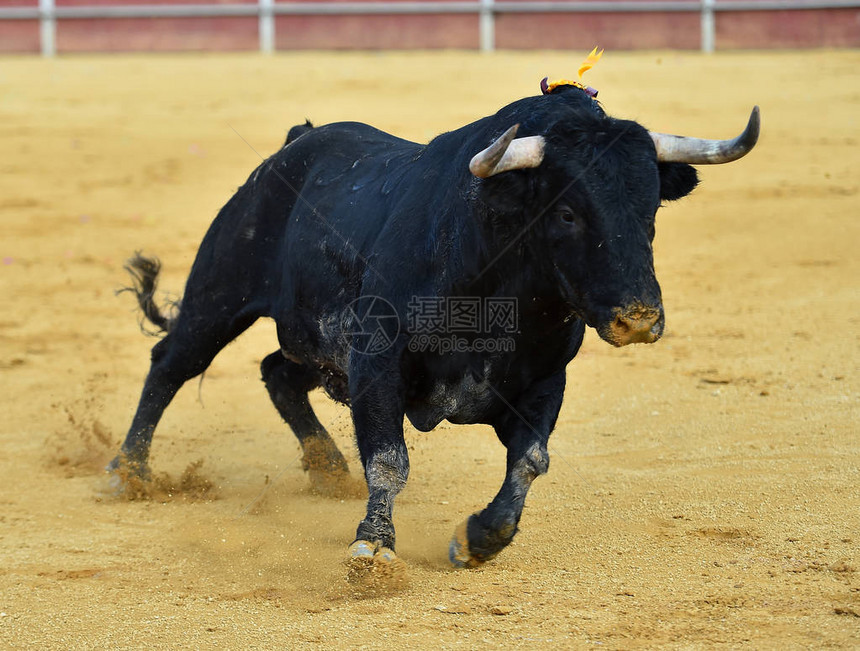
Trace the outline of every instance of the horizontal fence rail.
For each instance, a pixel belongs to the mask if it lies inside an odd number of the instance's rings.
[[[287,2],[277,3],[273,0],[258,0],[256,4],[194,4],[94,6],[56,6],[54,0],[39,0],[38,7],[0,7],[0,21],[35,20],[40,21],[40,43],[42,56],[56,55],[56,21],[76,19],[194,18],[231,17],[257,17],[259,21],[259,47],[262,52],[272,52],[275,48],[275,16],[417,15],[469,14],[479,16],[479,41],[482,52],[495,50],[495,15],[504,14],[613,13],[699,13],[701,17],[701,48],[703,52],[713,52],[715,45],[715,14],[721,12],[851,9],[860,8],[860,0],[688,0],[669,1],[588,0],[529,2],[486,0],[456,0],[448,2],[392,2],[376,1],[354,2]]]

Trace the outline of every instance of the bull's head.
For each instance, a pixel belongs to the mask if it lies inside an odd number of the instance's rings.
[[[730,140],[705,140],[650,132],[635,122],[611,119],[598,109],[577,112],[576,120],[559,121],[541,134],[516,138],[519,125],[515,125],[471,160],[470,171],[484,180],[507,171],[535,169],[523,186],[528,205],[525,218],[540,239],[547,258],[541,262],[553,278],[570,307],[608,342],[616,346],[655,342],[663,333],[664,319],[660,288],[654,273],[652,249],[656,213],[662,202],[681,198],[693,190],[699,180],[692,164],[726,163],[742,157],[754,147],[759,133],[759,112],[756,106],[742,135]]]

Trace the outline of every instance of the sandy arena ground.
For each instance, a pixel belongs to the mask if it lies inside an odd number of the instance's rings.
[[[538,90],[540,78],[575,75],[580,54],[346,54],[72,57],[55,60],[0,58],[0,291],[0,377],[4,404],[0,435],[0,648],[584,648],[857,648],[860,644],[860,462],[858,427],[860,83],[860,52],[690,54],[609,52],[587,78],[611,114],[638,119],[651,129],[727,138],[739,133],[754,103],[762,105],[763,133],[757,150],[739,163],[700,170],[704,183],[693,195],[659,214],[655,256],[667,314],[667,335],[655,345],[613,349],[591,332],[569,372],[568,394],[551,446],[552,470],[534,484],[515,543],[481,570],[453,571],[447,563],[447,543],[456,524],[492,499],[503,477],[504,451],[488,428],[444,425],[428,435],[406,428],[413,473],[397,505],[398,551],[409,567],[410,586],[400,593],[368,600],[351,595],[342,562],[364,508],[362,498],[332,499],[311,494],[299,462],[298,445],[269,402],[256,366],[276,345],[272,323],[259,323],[217,358],[201,386],[192,381],[179,393],[156,432],[152,459],[161,486],[148,501],[111,497],[101,470],[118,447],[136,405],[154,339],[141,335],[131,296],[114,294],[126,281],[122,263],[136,248],[160,256],[165,266],[162,288],[179,294],[201,237],[220,206],[298,121],[360,120],[422,142]],[[313,401],[359,475],[348,411],[318,394]]]

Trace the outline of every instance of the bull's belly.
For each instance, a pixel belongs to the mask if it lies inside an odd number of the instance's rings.
[[[498,401],[497,396],[486,379],[476,380],[472,374],[468,374],[464,377],[452,381],[438,380],[426,391],[408,400],[406,407],[406,415],[412,425],[420,431],[429,431],[435,427],[444,419],[456,424],[465,424],[486,422],[486,417]]]

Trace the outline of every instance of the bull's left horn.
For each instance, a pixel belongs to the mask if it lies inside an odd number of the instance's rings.
[[[516,169],[534,168],[539,166],[542,162],[544,155],[545,139],[541,136],[532,136],[520,138],[515,138],[519,125],[518,123],[510,128],[487,148],[477,154],[471,159],[469,167],[471,173],[478,178],[488,178],[499,173]]]
[[[691,164],[716,164],[732,162],[742,157],[752,150],[758,139],[760,127],[760,115],[759,106],[754,106],[746,128],[738,137],[728,140],[711,140],[649,132],[656,148],[658,161],[667,162],[679,162]]]

